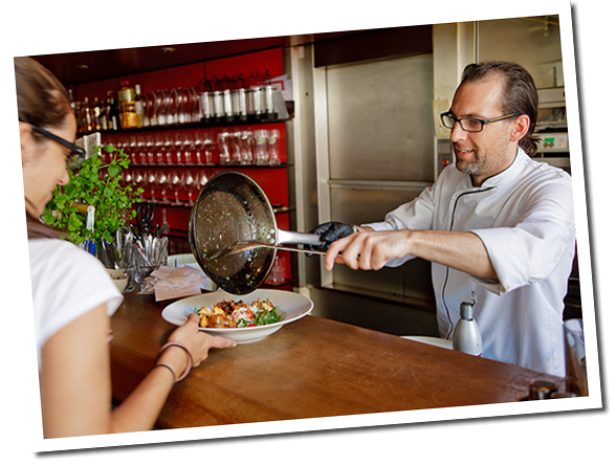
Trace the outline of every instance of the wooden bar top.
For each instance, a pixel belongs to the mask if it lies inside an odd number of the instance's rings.
[[[469,355],[326,319],[309,315],[284,326],[277,332],[258,342],[238,345],[234,348],[211,351],[209,357],[185,380],[174,387],[157,421],[157,428],[175,428],[311,418],[496,403],[517,401],[527,396],[530,382],[539,379],[562,384],[562,379],[516,366]],[[170,302],[156,303],[152,295],[126,294],[124,302],[111,319],[113,338],[110,351],[114,402],[118,403],[125,399],[153,366],[158,351],[176,327],[162,319],[161,312]]]

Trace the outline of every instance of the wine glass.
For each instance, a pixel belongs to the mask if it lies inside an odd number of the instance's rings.
[[[157,133],[155,136],[154,142],[155,164],[160,165],[164,165],[164,139],[163,134]]]
[[[165,133],[163,137],[164,141],[164,157],[165,163],[169,165],[173,165],[174,147],[174,139],[172,133]]]
[[[196,180],[196,187],[199,191],[200,192],[206,184],[208,180],[206,170],[200,170],[197,175]]]
[[[215,145],[213,140],[211,136],[211,132],[209,130],[205,132],[205,138],[202,144],[204,152],[205,158],[204,164],[208,165],[214,165],[214,155]]]
[[[125,187],[129,185],[133,182],[133,176],[132,170],[123,170],[120,175],[120,180],[119,178],[120,184],[124,187]]]
[[[140,169],[136,169],[133,175],[134,189],[140,189],[144,190],[144,180],[145,178],[144,170]],[[139,198],[143,198],[144,196],[144,191],[140,194]]]
[[[181,132],[174,132],[173,139],[174,137],[175,159],[175,163],[179,165],[183,165],[183,152],[184,138]]]
[[[151,200],[153,203],[155,199],[156,173],[155,170],[148,170],[145,175],[145,179],[144,198]]]
[[[194,194],[195,186],[197,181],[195,176],[192,170],[189,170],[184,174],[184,178],[181,186],[180,195],[180,201],[192,205],[194,201]]]
[[[184,149],[183,156],[184,154],[183,160],[185,165],[191,165],[193,161],[192,158],[192,152],[194,149],[194,138],[192,133],[186,131],[183,134],[183,139],[182,144]]]
[[[140,134],[137,137],[136,151],[131,159],[131,163],[139,164],[147,157],[146,148],[146,135]]]
[[[137,149],[137,135],[135,134],[131,134],[128,139],[127,148],[128,154],[132,160],[136,153]]]
[[[166,188],[169,175],[166,170],[158,170],[156,173],[155,189],[154,190],[155,194],[154,197],[156,201],[162,203],[166,203]]]
[[[152,111],[150,119],[151,126],[161,126],[165,124],[165,120],[166,114],[164,114],[164,98],[163,91],[152,91]]]
[[[173,189],[174,200],[171,204],[177,205],[181,204],[179,198],[179,192],[184,179],[183,173],[178,172],[177,170],[172,170],[170,182]]]
[[[177,87],[167,91],[166,96],[166,104],[167,112],[166,125],[173,125],[178,123],[179,102],[180,100],[178,91]]]
[[[155,159],[155,137],[151,134],[146,134],[145,141],[144,150],[140,159],[140,162],[145,165],[154,165]]]
[[[143,94],[142,103],[143,101],[143,111],[144,115],[143,122],[143,127],[154,126],[153,122],[153,98],[152,94]]]
[[[191,112],[191,121],[196,123],[200,121],[201,117],[200,105],[200,101],[198,93],[196,87],[190,87],[189,90],[189,95],[191,106],[190,104]]]
[[[199,130],[194,133],[193,141],[194,153],[197,165],[201,164],[202,151],[203,149],[204,133],[206,133]]]

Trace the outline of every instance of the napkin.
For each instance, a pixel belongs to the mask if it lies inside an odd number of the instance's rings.
[[[165,300],[178,298],[200,294],[203,286],[208,279],[200,271],[192,267],[186,265],[182,267],[171,267],[162,265],[149,276],[145,280],[145,288],[140,292],[144,294],[154,294],[156,302]]]

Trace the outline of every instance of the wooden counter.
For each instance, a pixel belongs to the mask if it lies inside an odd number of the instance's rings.
[[[562,379],[511,365],[469,355],[313,316],[306,316],[258,342],[223,350],[213,350],[208,358],[185,380],[174,387],[156,425],[160,428],[171,428],[216,425],[348,415],[517,401],[527,396],[530,382],[539,378],[560,384]],[[114,403],[123,401],[151,368],[158,350],[175,327],[161,317],[162,310],[169,302],[155,304],[153,295],[126,294],[124,302],[111,319],[113,338],[111,345],[111,361]]]

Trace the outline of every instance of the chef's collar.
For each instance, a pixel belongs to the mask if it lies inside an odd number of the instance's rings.
[[[480,185],[480,188],[493,187],[506,184],[518,176],[523,171],[524,162],[529,156],[518,146],[515,158],[511,164],[504,170],[499,173],[488,178]]]

